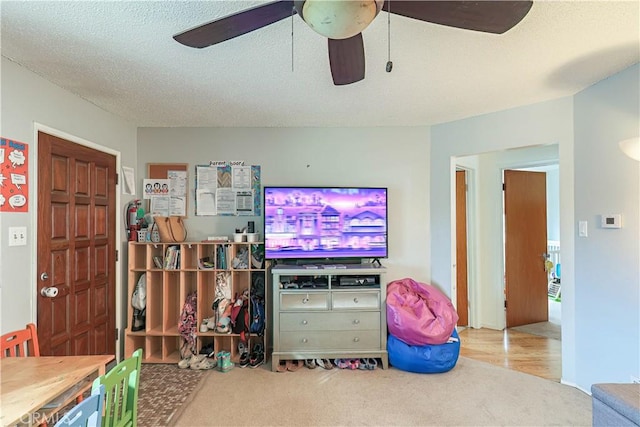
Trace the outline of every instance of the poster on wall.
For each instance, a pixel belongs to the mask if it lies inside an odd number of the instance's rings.
[[[150,211],[152,215],[169,216],[186,216],[186,172],[178,171],[168,171],[169,179],[143,179],[143,199],[150,199]]]
[[[24,213],[28,212],[28,144],[0,137],[0,212],[19,212]]]
[[[187,217],[188,189],[188,164],[184,163],[148,163],[148,176],[143,182],[143,199],[149,200],[149,206],[148,210],[152,215],[167,216],[174,216]]]
[[[243,161],[213,161],[208,165],[196,165],[196,215],[201,216],[221,215],[246,216],[259,216],[261,212],[261,187],[260,166],[256,165],[245,166]]]

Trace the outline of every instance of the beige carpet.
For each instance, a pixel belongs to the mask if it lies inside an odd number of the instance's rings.
[[[461,357],[454,369],[445,374],[414,374],[394,369],[369,371],[327,370],[303,368],[296,372],[272,373],[267,365],[253,370],[236,368],[227,373],[207,371],[197,391],[190,397],[173,424],[179,426],[344,426],[352,425],[387,426],[583,426],[591,426],[591,397],[577,389],[533,376]]]

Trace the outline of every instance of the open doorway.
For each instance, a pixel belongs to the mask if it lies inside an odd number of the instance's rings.
[[[467,264],[468,328],[459,328],[463,352],[467,357],[507,367],[560,382],[562,367],[562,347],[559,330],[561,326],[560,302],[549,300],[549,323],[553,321],[558,329],[557,337],[551,338],[543,332],[538,335],[506,328],[504,275],[505,263],[502,174],[504,169],[529,169],[544,168],[548,176],[547,202],[548,242],[560,241],[559,158],[558,145],[546,145],[493,152],[454,158],[455,171],[464,170],[467,191],[464,195],[466,206],[467,246],[466,253]],[[456,301],[460,294],[456,277],[452,289],[452,300]],[[454,278],[460,268],[456,263]],[[457,239],[458,226],[454,226]],[[525,352],[517,352],[523,348],[528,348]],[[456,242],[456,253],[459,248]]]
[[[548,240],[559,242],[559,186],[558,145],[547,145],[520,148],[460,157],[455,158],[456,170],[465,170],[466,176],[467,192],[466,196],[467,210],[467,258],[468,302],[469,326],[473,328],[486,328],[501,330],[506,329],[504,277],[504,224],[502,198],[502,173],[504,169],[545,168],[549,175],[549,184],[552,188],[547,190],[549,197],[548,209],[553,210],[548,215]],[[559,306],[555,305],[550,308],[550,317],[560,322]],[[460,292],[454,287],[456,299]],[[456,270],[461,268],[457,265]]]

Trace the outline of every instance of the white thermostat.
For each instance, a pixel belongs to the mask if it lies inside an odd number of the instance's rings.
[[[604,213],[601,217],[601,227],[604,228],[621,228],[621,214],[610,214],[604,215]]]

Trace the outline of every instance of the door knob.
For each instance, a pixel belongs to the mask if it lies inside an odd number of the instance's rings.
[[[56,287],[43,287],[40,292],[43,297],[53,298],[57,296],[58,294],[58,288]]]
[[[40,277],[41,280],[44,281],[48,280],[48,274],[45,272],[43,272]]]

